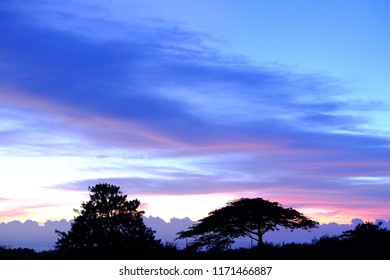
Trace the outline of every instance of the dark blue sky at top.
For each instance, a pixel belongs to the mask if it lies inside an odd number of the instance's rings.
[[[188,37],[167,29],[159,31],[161,38],[157,37],[148,38],[141,35],[129,42],[92,42],[78,36],[38,27],[30,24],[31,19],[23,15],[15,15],[9,12],[2,16],[2,59],[4,63],[3,81],[29,92],[36,97],[80,108],[87,114],[140,121],[158,130],[166,130],[177,137],[191,136],[183,141],[190,141],[194,136],[213,137],[211,127],[223,132],[235,128],[242,130],[251,136],[261,135],[262,131],[280,133],[279,129],[269,128],[268,121],[273,119],[275,125],[288,127],[297,120],[302,124],[301,131],[310,130],[311,126],[321,125],[354,130],[354,120],[342,115],[331,115],[338,110],[352,105],[327,100],[322,96],[333,94],[332,89],[337,86],[326,77],[306,76],[294,75],[277,69],[257,68],[239,61],[225,61],[206,52],[201,54],[177,47],[179,54],[167,44],[167,35],[184,42]],[[232,95],[258,103],[258,107],[277,107],[288,120],[274,120],[274,116],[257,111],[259,120],[243,120],[237,128],[227,119],[223,120],[223,125],[216,125],[190,112],[192,105],[161,95],[160,91],[174,89],[175,87],[202,92],[201,94],[208,95],[208,87],[220,87],[228,91],[225,97]],[[319,102],[302,102],[298,100],[315,92],[319,97]],[[288,119],[288,113],[300,112],[301,117]],[[219,100],[209,100],[214,103]]]

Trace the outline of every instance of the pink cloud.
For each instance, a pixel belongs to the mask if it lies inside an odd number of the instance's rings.
[[[49,203],[41,203],[43,204],[17,206],[9,206],[8,205],[7,210],[0,211],[0,221],[2,222],[6,222],[18,219],[28,219],[31,215],[32,212],[37,209],[50,211],[49,209],[58,205],[56,205]]]

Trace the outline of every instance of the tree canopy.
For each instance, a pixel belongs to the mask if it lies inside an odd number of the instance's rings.
[[[79,250],[83,250],[108,251],[112,252],[120,250],[121,251],[129,249],[144,250],[156,246],[160,242],[155,240],[154,233],[151,229],[145,226],[142,216],[145,212],[137,210],[140,204],[139,199],[127,200],[127,196],[122,193],[117,186],[106,184],[97,184],[96,186],[88,188],[90,192],[90,200],[82,203],[81,210],[73,210],[78,214],[74,219],[69,232],[55,231],[60,236],[56,243],[56,249],[60,251]]]
[[[340,237],[342,239],[352,240],[353,239],[374,239],[375,236],[385,232],[389,232],[385,229],[381,228],[381,226],[383,222],[380,221],[376,224],[369,222],[361,223],[356,226],[355,229],[351,230],[344,231]]]
[[[210,212],[208,216],[200,220],[194,225],[187,230],[178,233],[178,239],[190,238],[194,238],[190,245],[196,248],[206,247],[207,249],[224,250],[230,247],[235,238],[246,236],[256,241],[259,248],[263,245],[263,236],[266,232],[277,230],[279,226],[291,229],[310,229],[316,227],[318,223],[309,219],[297,211],[291,208],[284,208],[277,202],[272,202],[259,198],[242,198],[227,203],[225,207]]]

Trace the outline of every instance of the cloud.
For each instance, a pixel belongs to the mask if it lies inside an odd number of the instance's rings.
[[[32,212],[38,210],[46,210],[51,208],[57,206],[56,204],[52,203],[35,203],[37,204],[32,204],[28,205],[24,204],[23,206],[17,205],[11,206],[7,206],[5,209],[7,210],[0,209],[0,216],[3,221],[5,220],[9,220],[15,217],[22,217],[26,216]],[[0,199],[0,202],[14,202],[10,199]]]
[[[59,236],[54,232],[57,230],[62,231],[66,231],[70,230],[72,221],[67,221],[63,219],[58,221],[46,221],[43,225],[39,225],[36,221],[28,220],[24,222],[16,221],[17,220],[6,223],[0,222],[0,246],[5,246],[9,248],[31,248],[37,251],[50,250],[54,249],[54,246]],[[160,218],[159,217],[143,217],[146,225],[156,231],[155,236],[163,242],[173,242],[182,247],[184,246],[184,241],[175,242],[176,233],[191,226],[194,222],[187,218],[181,219],[173,218],[167,222]]]
[[[390,160],[389,139],[369,134],[359,128],[368,121],[360,115],[346,113],[357,109],[372,110],[375,104],[362,104],[355,101],[340,101],[345,89],[342,81],[329,76],[314,74],[299,74],[280,66],[272,65],[257,65],[243,58],[222,56],[218,51],[207,46],[209,36],[167,24],[157,25],[147,20],[113,20],[112,15],[99,8],[73,2],[66,4],[61,2],[33,1],[16,4],[6,0],[0,7],[0,94],[2,123],[0,127],[0,143],[8,148],[0,151],[8,156],[17,154],[22,157],[58,156],[85,157],[79,164],[83,175],[54,185],[58,188],[81,190],[102,180],[117,184],[130,191],[148,194],[183,194],[229,192],[240,194],[245,192],[279,201],[304,205],[315,204],[318,194],[335,214],[343,208],[342,201],[355,201],[347,204],[353,211],[358,207],[373,209],[369,205],[380,205],[381,214],[387,208],[381,205],[390,198],[387,183],[373,185],[360,180],[351,182],[348,178],[361,177],[388,177]]]
[[[281,129],[285,125],[283,120],[290,117],[292,120],[309,118],[329,124],[335,119],[338,124],[340,117],[327,116],[326,121],[322,117],[324,113],[334,111],[343,105],[335,102],[300,102],[294,97],[311,95],[313,90],[322,96],[329,80],[308,75],[304,77],[281,70],[256,67],[247,64],[212,56],[207,49],[202,49],[203,55],[184,46],[193,43],[189,34],[176,29],[166,30],[159,30],[160,36],[148,38],[148,28],[142,33],[137,32],[132,40],[121,40],[101,42],[79,36],[71,31],[63,32],[36,24],[29,22],[17,12],[3,12],[2,34],[5,39],[2,48],[4,66],[0,70],[3,74],[1,83],[27,93],[29,98],[78,109],[81,118],[95,116],[138,123],[160,134],[188,144],[197,145],[219,139],[242,127],[231,124],[226,117],[233,116],[239,120],[241,116],[245,124],[253,119],[255,111],[260,112],[259,119],[242,131],[247,134],[256,132],[255,127],[267,126],[266,122],[274,119]],[[133,34],[133,28],[124,25],[124,34]],[[170,40],[177,42],[175,50],[168,44]],[[245,111],[249,110],[249,114],[245,117]],[[309,112],[311,117],[305,117]],[[198,115],[203,112],[206,116]]]
[[[6,223],[0,223],[0,234],[1,246],[5,246],[9,248],[31,248],[38,251],[49,250],[53,249],[54,244],[58,237],[55,233],[55,230],[66,231],[70,228],[70,223],[65,220],[55,221],[47,221],[42,227],[35,221],[28,220],[23,223],[19,221],[14,221]]]
[[[193,43],[189,34],[176,29],[158,31],[163,34],[157,38],[148,36],[147,27],[143,27],[144,33],[137,32],[132,39],[101,42],[79,36],[70,30],[61,32],[29,22],[16,13],[2,11],[4,15],[2,34],[5,39],[2,49],[4,65],[0,69],[2,75],[1,83],[22,92],[18,99],[9,101],[28,106],[37,106],[41,113],[61,114],[67,117],[69,126],[73,125],[93,137],[116,144],[123,143],[136,144],[145,139],[147,143],[175,143],[181,146],[224,146],[221,139],[230,139],[230,142],[248,144],[258,148],[263,141],[266,148],[272,141],[289,138],[299,143],[303,141],[298,136],[320,139],[325,133],[316,133],[305,135],[307,130],[318,131],[317,126],[333,129],[344,129],[355,130],[351,117],[336,114],[348,104],[329,100],[325,96],[341,90],[328,78],[315,75],[298,75],[278,68],[255,67],[247,63],[213,56],[208,49],[202,49],[203,57],[185,46]],[[111,130],[111,136],[107,133],[104,125],[118,124],[122,129]],[[173,38],[181,52],[173,51],[166,38]],[[133,34],[132,28],[124,25],[123,34]],[[3,92],[3,98],[12,99],[13,92],[8,94]],[[102,134],[88,127],[99,127],[100,122]],[[15,74],[10,75],[10,64]],[[131,130],[137,130],[133,136]]]
[[[57,221],[47,221],[44,225],[40,226],[37,222],[30,220],[24,222],[14,221],[6,223],[0,223],[0,246],[5,246],[11,248],[31,248],[37,251],[52,250],[58,238],[54,230],[67,231],[70,229],[72,221],[61,220]],[[349,224],[328,223],[319,225],[319,228],[310,231],[300,230],[294,230],[292,233],[290,230],[281,228],[280,230],[266,233],[264,237],[266,242],[271,242],[275,244],[288,243],[294,242],[297,243],[310,243],[313,239],[322,237],[326,235],[331,236],[336,236],[345,231],[354,229],[359,223],[363,223],[364,221],[355,217]],[[188,218],[179,219],[173,218],[167,222],[160,218],[151,216],[143,218],[146,225],[156,231],[155,236],[163,242],[175,243],[180,248],[185,248],[185,240],[175,240],[177,237],[176,233],[189,227],[195,223]],[[240,247],[246,247],[250,246],[250,241],[246,239],[241,239],[236,242],[235,246]],[[382,228],[390,229],[390,221],[382,220],[376,220],[375,223],[382,222]]]

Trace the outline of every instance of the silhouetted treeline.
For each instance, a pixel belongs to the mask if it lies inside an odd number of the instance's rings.
[[[58,253],[58,252],[53,250],[49,251],[37,252],[35,250],[27,248],[13,248],[11,249],[0,246],[0,259],[3,260],[44,260],[61,259],[61,257]]]
[[[173,244],[161,244],[158,246],[150,249],[140,248],[116,248],[111,250],[107,249],[78,249],[67,251],[66,253],[55,250],[40,252],[25,248],[11,249],[0,247],[0,259],[79,259],[172,259],[295,259],[302,260],[355,259],[370,260],[390,259],[390,230],[380,228],[380,224],[364,223],[356,226],[354,230],[347,231],[338,236],[324,236],[309,243],[300,244],[292,243],[282,245],[278,245],[267,243],[259,249],[258,247],[250,248],[230,249],[222,251],[198,251],[190,247],[179,249]]]
[[[143,219],[144,211],[138,209],[140,201],[136,199],[128,200],[126,195],[121,192],[119,186],[103,183],[90,188],[90,200],[81,204],[81,210],[75,210],[76,215],[68,233],[56,230],[59,237],[55,245],[55,250],[37,252],[31,249],[8,249],[0,246],[0,259],[65,259],[82,260],[105,259],[109,260],[138,259],[281,259],[390,259],[390,230],[381,228],[381,223],[375,224],[367,222],[357,225],[355,229],[346,231],[338,236],[325,236],[308,244],[291,244],[276,245],[264,243],[263,238],[264,233],[275,230],[279,226],[291,229],[309,229],[317,227],[318,223],[309,219],[294,209],[282,207],[278,202],[272,202],[259,198],[243,198],[229,202],[222,208],[213,211],[187,230],[178,233],[178,238],[186,239],[187,247],[179,250],[174,243],[163,244],[161,240],[154,238],[155,231],[144,224]],[[230,249],[236,238],[246,236],[258,242],[254,248]]]

